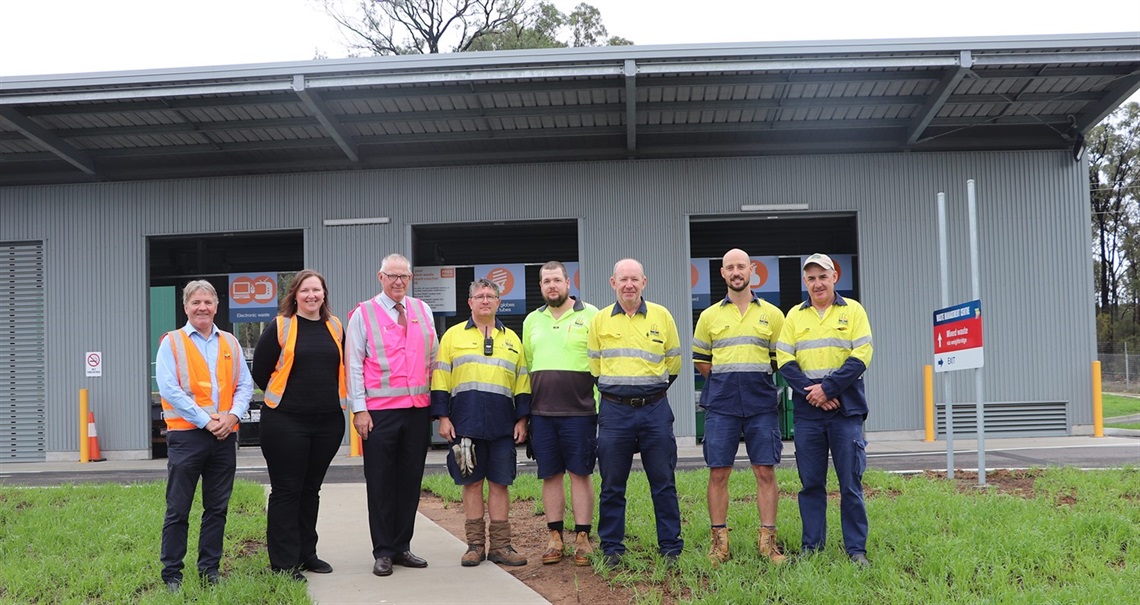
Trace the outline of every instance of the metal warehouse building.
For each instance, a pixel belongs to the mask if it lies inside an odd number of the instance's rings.
[[[645,296],[673,311],[687,352],[696,305],[693,271],[712,272],[711,298],[718,297],[714,259],[734,245],[774,260],[783,310],[800,300],[798,258],[819,250],[848,259],[849,290],[870,312],[877,352],[868,373],[869,431],[914,435],[923,428],[922,367],[932,361],[931,312],[940,305],[935,194],[946,191],[949,201],[952,303],[970,299],[965,181],[977,181],[986,344],[987,431],[1028,435],[1077,433],[1091,423],[1090,363],[1096,356],[1087,164],[1078,152],[1085,133],[1140,87],[1140,34],[599,48],[378,58],[0,79],[0,462],[78,459],[77,392],[88,387],[98,417],[100,445],[109,458],[150,457],[152,332],[176,328],[182,319],[177,289],[192,277],[218,280],[223,298],[217,324],[228,329],[226,275],[316,269],[326,274],[338,316],[379,289],[375,276],[382,255],[400,250],[418,267],[453,267],[461,292],[477,267],[496,264],[534,266],[552,258],[577,263],[581,295],[601,307],[614,299],[607,281],[614,261],[629,255],[643,260],[650,282]],[[692,440],[699,430],[694,375],[685,371],[671,391],[679,440]],[[102,353],[101,377],[85,376],[86,353]],[[952,376],[959,399],[970,398],[972,379]],[[536,285],[524,305],[538,306]],[[956,424],[969,429],[970,407]]]

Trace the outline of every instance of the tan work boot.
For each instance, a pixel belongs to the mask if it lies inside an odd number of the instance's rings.
[[[511,529],[509,521],[497,521],[491,520],[489,530],[490,546],[487,556],[487,560],[509,566],[522,566],[527,564],[527,559],[515,550],[511,544]]]
[[[713,527],[711,531],[710,550],[707,557],[714,566],[726,562],[731,559],[729,544],[729,529],[726,527],[721,528]]]
[[[465,522],[465,530],[468,547],[468,550],[461,556],[461,565],[467,567],[478,566],[482,561],[486,559],[486,529],[484,519],[467,519]]]
[[[581,567],[590,566],[589,555],[594,551],[590,542],[588,532],[581,531],[576,533],[574,556],[574,565]]]
[[[762,527],[759,529],[758,546],[760,555],[767,558],[774,564],[780,564],[785,562],[787,557],[781,553],[777,541],[777,530],[774,528],[768,528]]]
[[[559,563],[562,559],[564,554],[564,544],[561,530],[549,530],[549,540],[546,549],[542,555],[542,563],[546,565]]]

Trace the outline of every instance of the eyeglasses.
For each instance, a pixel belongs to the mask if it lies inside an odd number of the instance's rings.
[[[411,274],[399,274],[381,273],[389,279],[393,281],[401,281],[406,283],[411,280],[412,276]]]
[[[482,295],[471,296],[471,300],[478,300],[485,301],[496,300],[500,298],[499,296],[491,294],[480,294]]]

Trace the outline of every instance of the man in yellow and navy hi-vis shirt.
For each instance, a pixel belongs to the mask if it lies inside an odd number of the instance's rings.
[[[776,542],[778,490],[773,467],[780,462],[782,443],[778,411],[778,394],[773,378],[772,355],[783,324],[783,314],[777,307],[758,297],[749,289],[754,266],[745,250],[733,249],[723,255],[721,273],[728,287],[727,297],[702,311],[695,328],[693,340],[693,358],[696,368],[706,379],[700,402],[705,409],[704,457],[709,470],[707,495],[711,532],[709,559],[714,565],[730,560],[729,531],[727,525],[728,483],[742,435],[757,484],[757,505],[760,521],[757,544],[761,555],[774,563],[785,561]]]
[[[599,507],[598,532],[606,566],[619,566],[624,551],[626,488],[634,453],[639,451],[652,494],[659,551],[669,565],[674,565],[683,548],[675,475],[677,448],[673,427],[674,417],[665,393],[680,371],[680,343],[674,319],[665,307],[644,300],[641,295],[648,282],[641,263],[632,258],[616,262],[610,282],[619,300],[594,315],[587,344],[591,371],[596,378],[601,397],[598,424],[598,464],[602,480]]]
[[[156,356],[156,380],[162,399],[163,416],[167,424],[168,460],[166,508],[161,541],[162,578],[169,592],[178,592],[181,588],[191,508],[199,478],[202,484],[202,515],[199,535],[197,565],[200,576],[211,584],[218,584],[227,513],[235,475],[238,419],[248,411],[254,385],[241,348],[233,335],[218,329],[214,323],[218,302],[217,290],[206,280],[194,280],[185,286],[182,297],[188,324],[178,330],[169,332],[161,339]]]
[[[465,527],[468,549],[461,559],[461,566],[476,566],[484,559],[510,566],[526,565],[527,559],[513,549],[509,518],[509,487],[516,476],[516,445],[525,441],[527,420],[530,412],[530,385],[521,341],[515,333],[495,318],[501,299],[498,285],[486,279],[478,279],[470,285],[468,303],[473,315],[466,323],[454,326],[444,333],[433,368],[431,390],[431,415],[439,419],[439,435],[454,445],[448,455],[448,469],[455,483],[462,486]],[[488,481],[487,507],[490,517],[490,545],[485,549],[483,482]]]
[[[539,478],[543,480],[543,501],[549,535],[548,545],[542,556],[543,564],[557,564],[564,556],[563,538],[565,503],[564,475],[569,471],[575,542],[573,559],[576,566],[588,566],[592,548],[589,538],[593,514],[594,489],[592,476],[596,462],[597,438],[597,406],[594,383],[587,354],[587,343],[590,323],[598,308],[570,296],[569,276],[562,262],[551,261],[540,267],[539,278],[543,298],[546,304],[528,314],[523,325],[523,346],[532,388],[531,423],[530,435]]]
[[[810,296],[809,300],[791,309],[786,316],[777,348],[777,358],[782,375],[793,389],[796,462],[802,486],[798,499],[803,526],[802,550],[805,554],[824,549],[826,536],[826,476],[829,450],[834,463],[840,489],[841,524],[845,550],[855,565],[870,566],[866,553],[868,522],[863,495],[862,478],[866,463],[864,424],[868,411],[863,376],[872,359],[872,335],[867,313],[857,301],[843,298],[834,291],[838,275],[830,257],[817,253],[808,257],[803,264],[803,279]]]

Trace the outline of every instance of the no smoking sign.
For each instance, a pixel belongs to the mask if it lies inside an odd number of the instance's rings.
[[[85,356],[85,373],[86,377],[102,377],[102,352],[87,352]]]

